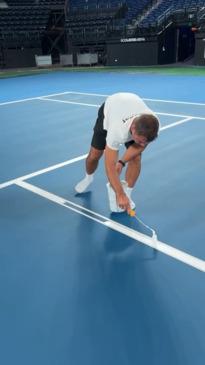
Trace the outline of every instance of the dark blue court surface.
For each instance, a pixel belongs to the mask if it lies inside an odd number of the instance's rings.
[[[203,365],[205,356],[204,334],[205,320],[205,264],[204,219],[205,196],[204,192],[205,170],[204,160],[205,150],[205,81],[203,77],[167,76],[108,72],[101,74],[71,72],[60,72],[52,74],[0,80],[0,104],[1,126],[0,140],[1,158],[0,193],[1,210],[0,227],[0,364],[5,365],[175,365]],[[75,193],[74,186],[84,176],[84,165],[98,108],[108,95],[120,91],[136,92],[157,113],[161,121],[160,137],[143,152],[142,172],[133,194],[137,215],[145,224],[156,231],[158,240],[154,241],[150,230],[139,221],[125,214],[111,214],[109,209],[103,158],[89,192],[80,195]]]

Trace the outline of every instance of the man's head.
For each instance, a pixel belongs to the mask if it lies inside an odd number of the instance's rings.
[[[136,117],[135,117],[132,123],[130,128],[132,136],[134,141],[142,147],[146,147],[147,144],[157,138],[159,129],[159,122],[157,118],[157,117],[152,114],[142,114]]]

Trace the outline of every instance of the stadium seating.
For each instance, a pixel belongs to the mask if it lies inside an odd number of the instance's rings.
[[[7,0],[6,2],[8,6],[7,8],[0,8],[0,23],[1,43],[3,42],[4,45],[10,46],[16,43],[17,45],[21,44],[22,46],[30,39],[30,43],[35,41],[39,41],[40,38],[44,33],[46,29],[52,8],[60,8],[64,9],[65,0]]]
[[[161,16],[168,11],[187,8],[199,8],[205,6],[205,0],[7,0],[8,8],[0,9],[0,29],[1,39],[6,36],[11,38],[18,35],[21,39],[24,33],[26,38],[29,34],[35,33],[31,37],[35,38],[37,33],[42,34],[45,32],[49,23],[49,19],[52,9],[66,9],[66,17],[65,28],[70,38],[74,40],[79,39],[83,39],[87,40],[92,39],[96,41],[100,40],[105,41],[108,35],[110,36],[116,32],[118,35],[128,29],[128,35],[130,30],[135,24],[138,29],[148,28],[152,29],[157,23]]]
[[[105,40],[108,34],[115,33],[113,32],[117,29],[123,30],[127,24],[131,23],[132,19],[137,17],[145,8],[153,2],[152,0],[128,0],[124,1],[116,0],[109,1],[95,0],[70,0],[67,16],[66,26],[69,36],[73,39],[79,38],[79,34],[87,40],[89,38]]]
[[[159,3],[157,7],[156,7],[150,12],[140,21],[138,25],[142,27],[148,27],[157,23],[159,18],[164,14],[169,11],[171,12],[183,9],[199,9],[204,6],[205,6],[205,0],[164,0],[160,2]]]

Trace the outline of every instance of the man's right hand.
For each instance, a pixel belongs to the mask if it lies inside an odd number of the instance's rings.
[[[130,202],[129,199],[125,193],[120,193],[122,194],[116,194],[116,199],[118,206],[122,209],[123,209],[128,212],[131,210]]]

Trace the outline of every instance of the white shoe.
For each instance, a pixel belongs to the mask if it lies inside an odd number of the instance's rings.
[[[93,176],[86,176],[85,178],[78,183],[75,187],[75,189],[77,193],[81,193],[85,192],[85,191],[93,181]]]
[[[116,195],[110,184],[111,183],[107,183],[108,194],[110,209],[113,212],[123,212],[126,210],[121,208],[117,205],[116,199]],[[127,195],[127,185],[126,181],[122,180],[121,182],[123,189]],[[130,201],[131,209],[135,209],[135,203],[128,197]]]
[[[105,185],[107,186],[108,194],[109,204],[111,212],[122,212],[125,210],[121,208],[117,205],[116,199],[116,195],[114,191],[109,182]]]

